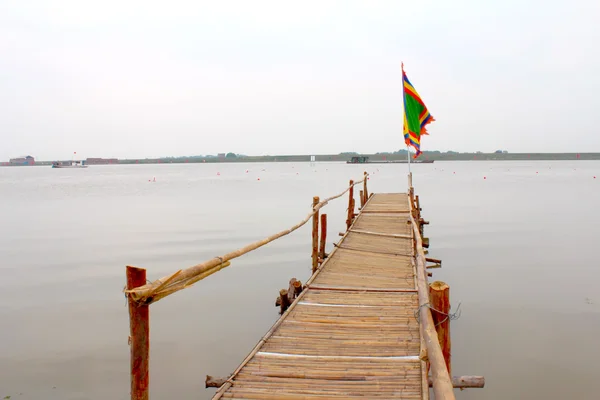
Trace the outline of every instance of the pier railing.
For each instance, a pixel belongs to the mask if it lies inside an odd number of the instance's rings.
[[[319,216],[320,212],[329,202],[349,193],[348,211],[346,223],[348,231],[356,217],[354,191],[355,186],[362,184],[359,197],[361,208],[365,206],[370,197],[367,186],[368,175],[365,171],[363,178],[357,181],[350,181],[348,187],[340,193],[320,201],[319,197],[314,197],[312,209],[304,219],[290,228],[236,250],[188,268],[180,270],[147,284],[145,269],[132,266],[126,267],[127,285],[125,291],[128,300],[130,323],[131,400],[147,400],[149,396],[149,305],[176,292],[187,288],[209,276],[231,265],[231,260],[246,254],[295,231],[312,220],[312,270],[314,274],[318,267],[328,257],[325,252],[326,226],[326,214]],[[415,268],[419,302],[418,314],[421,333],[421,345],[420,356],[423,368],[431,368],[431,382],[425,382],[425,388],[432,386],[435,399],[454,399],[453,384],[449,372],[449,359],[445,360],[429,305],[430,299],[426,268],[426,261],[421,234],[424,222],[420,215],[420,207],[412,186],[412,176],[409,174],[409,194],[408,198],[410,219],[413,229],[413,242],[415,253]],[[279,300],[283,303],[287,297],[282,294]],[[321,221],[321,236],[319,241],[319,221]],[[294,290],[290,281],[290,290]],[[294,299],[293,295],[287,305]],[[424,393],[425,399],[429,395]]]
[[[413,244],[415,252],[415,267],[419,304],[418,312],[421,336],[421,359],[431,371],[434,396],[436,400],[443,399],[455,399],[452,380],[450,374],[450,360],[444,357],[444,353],[449,352],[449,348],[443,352],[438,335],[441,325],[436,326],[431,310],[430,287],[428,283],[428,277],[425,253],[423,246],[422,234],[424,221],[421,217],[421,210],[418,197],[414,195],[414,189],[412,185],[412,176],[410,172],[408,177],[409,189],[409,197],[408,195],[410,221],[413,229]],[[438,304],[433,304],[434,309],[441,311]],[[442,340],[449,344],[449,337]],[[447,317],[444,322],[449,323]],[[445,313],[449,312],[448,308]]]

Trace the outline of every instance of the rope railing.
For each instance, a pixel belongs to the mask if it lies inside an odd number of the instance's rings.
[[[148,284],[130,289],[126,289],[125,292],[129,299],[138,304],[148,305],[178,291],[188,288],[199,281],[225,268],[230,265],[230,260],[241,256],[291,233],[305,225],[316,214],[331,201],[336,199],[342,196],[358,184],[365,183],[369,175],[365,172],[363,180],[353,182],[342,192],[317,203],[313,207],[312,211],[300,222],[288,229],[279,232],[268,237],[231,252],[185,269],[181,269],[172,274],[156,280]]]

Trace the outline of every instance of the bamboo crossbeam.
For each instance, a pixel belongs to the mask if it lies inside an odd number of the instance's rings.
[[[405,292],[409,293],[418,291],[416,289],[398,288],[376,288],[362,287],[338,286],[334,286],[330,285],[326,286],[318,285],[307,285],[310,289],[319,290],[327,290],[350,291],[354,291],[365,292],[369,291],[374,292],[389,292],[396,293]]]
[[[406,239],[412,239],[412,235],[396,234],[386,233],[376,232],[351,229],[350,232],[362,234],[366,234],[371,235],[385,237],[399,238]]]
[[[380,251],[370,250],[361,249],[352,247],[342,246],[338,244],[334,243],[334,247],[346,250],[360,252],[364,253],[379,254],[385,255],[398,256],[411,257],[411,255],[409,254]]]
[[[342,196],[349,191],[356,185],[362,183],[368,177],[368,173],[363,180],[357,181],[340,193],[323,200],[313,207],[313,209],[302,221],[290,228],[236,250],[188,268],[181,270],[140,287],[125,290],[131,300],[143,304],[150,304],[159,300],[177,291],[184,289],[188,287],[209,275],[227,266],[227,262],[259,248],[269,243],[293,232],[307,223],[322,208],[330,202]],[[161,291],[159,296],[158,289]]]
[[[429,288],[425,271],[426,270],[425,259],[420,233],[412,212],[409,213],[414,234],[416,241],[416,266],[418,289],[419,307],[419,321],[422,326],[423,335],[427,349],[427,355],[431,368],[433,392],[436,400],[454,400],[453,386],[438,339],[430,309],[427,305],[429,304]],[[410,196],[408,200],[410,209],[413,210],[415,204]],[[410,182],[412,177],[408,177]]]
[[[483,388],[485,385],[485,378],[482,376],[452,376],[452,384],[454,388]],[[227,382],[230,377],[217,377],[206,375],[205,384],[206,389],[210,387],[218,388]],[[433,385],[432,379],[428,379],[427,386],[430,387]]]

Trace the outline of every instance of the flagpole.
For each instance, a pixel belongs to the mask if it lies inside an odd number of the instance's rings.
[[[403,113],[403,135],[406,122],[405,96],[404,81],[404,75],[403,62],[401,62],[402,78],[402,91]],[[409,182],[409,186],[412,186],[412,176],[410,162],[410,148],[409,144],[406,144],[407,151],[408,171]]]

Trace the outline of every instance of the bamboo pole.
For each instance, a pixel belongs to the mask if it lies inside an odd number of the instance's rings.
[[[312,273],[314,273],[318,267],[318,254],[319,250],[318,246],[319,234],[318,236],[319,220],[319,213],[316,207],[319,202],[319,196],[314,196],[313,199],[313,210],[314,212],[312,218],[313,223],[312,234]]]
[[[128,302],[130,325],[130,358],[131,400],[147,400],[149,397],[149,306],[135,303],[129,294]],[[128,266],[126,267],[127,289],[132,289],[146,284],[146,269]]]
[[[409,213],[413,230],[415,236],[416,248],[417,251],[415,255],[418,288],[419,308],[419,321],[423,328],[422,330],[427,350],[427,355],[431,370],[433,391],[436,400],[455,400],[452,383],[438,339],[431,312],[428,306],[429,302],[429,289],[425,269],[425,257],[419,232],[412,213]],[[413,199],[409,198],[409,206],[412,212],[414,207]]]
[[[231,252],[177,272],[140,287],[125,290],[132,300],[138,303],[150,304],[168,295],[191,286],[190,282],[194,283],[204,278],[202,274],[212,271],[212,273],[216,272],[215,267],[222,267],[216,270],[221,269],[226,265],[229,260],[239,257],[249,252],[257,249],[298,229],[307,223],[313,216],[317,212],[331,201],[336,199],[342,196],[352,189],[355,185],[362,183],[362,180],[354,183],[339,194],[330,197],[320,202],[302,221],[290,228]],[[157,293],[157,288],[161,288],[161,293]],[[160,296],[164,291],[166,294]]]
[[[454,388],[483,388],[485,385],[485,377],[481,376],[452,376],[452,383]],[[217,377],[209,375],[206,375],[205,383],[205,387],[208,388],[212,387],[217,388],[221,386],[226,383],[229,377]],[[432,380],[425,378],[425,382],[424,389],[428,390],[427,388],[432,386]]]
[[[409,194],[410,203],[409,205],[411,212],[413,215],[414,218],[414,208],[415,210],[414,201],[414,190],[412,180],[412,172],[409,172],[408,178]]]
[[[320,218],[321,218],[321,224],[320,222],[321,232],[320,239],[319,254],[319,258],[321,263],[324,261],[325,257],[326,240],[327,234],[327,214],[322,214]]]
[[[349,193],[348,214],[346,222],[347,226],[347,230],[348,228],[349,230],[352,223],[354,211],[354,181],[350,179],[349,184],[350,188]]]
[[[428,362],[423,360],[424,359],[420,359],[421,373],[421,399],[424,400],[429,400],[429,386],[430,388],[428,372],[427,373],[423,373],[423,371],[428,371]]]
[[[427,348],[424,337],[423,329],[423,325],[419,323],[420,346],[419,347],[419,358],[421,362],[422,371],[426,371],[428,372],[423,374],[424,381],[422,382],[424,395],[427,394],[427,399],[429,394],[427,389],[428,387],[425,383],[425,379],[428,375],[429,370],[429,366],[427,352]],[[411,264],[413,271],[413,276],[415,291],[419,292],[418,291],[418,281],[416,268],[416,260],[411,258]]]
[[[449,314],[450,310],[449,287],[446,283],[439,281],[435,281],[429,285],[430,302],[432,307],[432,315],[439,341],[445,361],[448,372],[451,376],[451,350],[450,323]]]

